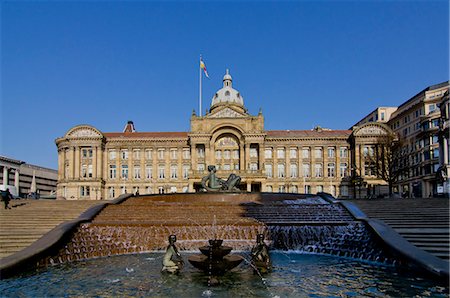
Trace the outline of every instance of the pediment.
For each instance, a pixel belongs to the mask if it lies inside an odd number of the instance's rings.
[[[231,108],[227,107],[224,108],[211,114],[207,116],[210,118],[240,118],[245,117],[248,115],[239,112]]]
[[[71,129],[66,135],[66,137],[75,138],[100,138],[104,136],[98,131],[98,130],[91,126],[78,126]]]
[[[369,123],[371,124],[366,124],[356,129],[353,134],[355,136],[387,136],[392,134],[392,132],[389,128],[384,125],[377,123]]]

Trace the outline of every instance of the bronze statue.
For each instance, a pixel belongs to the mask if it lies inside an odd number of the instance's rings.
[[[228,192],[235,191],[239,191],[238,187],[242,178],[233,173],[229,175],[228,179],[224,180],[216,176],[216,167],[213,165],[209,165],[208,168],[209,173],[207,176],[203,177],[201,182],[204,189],[208,191],[215,192],[221,191]]]
[[[170,273],[175,274],[179,273],[183,267],[184,263],[184,262],[176,246],[175,245],[176,239],[176,235],[170,235],[168,239],[169,240],[169,244],[166,250],[166,252],[163,258],[163,265],[162,272],[166,272]]]
[[[271,261],[270,258],[268,246],[265,244],[264,239],[264,235],[262,234],[258,234],[257,237],[257,242],[255,246],[253,247],[251,251],[252,265],[253,265],[255,269],[255,273],[257,269],[260,273],[267,273],[271,271],[272,267]]]

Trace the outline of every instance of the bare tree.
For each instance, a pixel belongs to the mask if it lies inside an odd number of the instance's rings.
[[[369,167],[374,173],[376,177],[385,181],[388,183],[389,191],[389,196],[391,196],[393,192],[393,186],[399,179],[401,175],[409,171],[409,153],[403,142],[399,141],[396,135],[382,136],[378,141],[374,154],[368,154],[365,158],[365,162],[369,163]]]

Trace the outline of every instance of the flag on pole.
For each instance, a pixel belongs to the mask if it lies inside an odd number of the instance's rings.
[[[201,57],[200,59],[200,67],[204,72],[206,77],[209,78],[208,72],[207,71],[206,66]]]

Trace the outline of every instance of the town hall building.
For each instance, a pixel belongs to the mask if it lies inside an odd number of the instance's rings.
[[[69,129],[63,137],[56,139],[58,151],[58,177],[57,196],[72,200],[83,199],[97,200],[114,198],[123,193],[151,194],[201,191],[201,179],[208,174],[208,165],[216,165],[218,177],[226,178],[231,172],[241,176],[241,191],[305,193],[327,192],[340,197],[363,197],[386,190],[386,182],[379,178],[374,170],[376,158],[381,151],[376,148],[383,140],[394,136],[392,129],[384,123],[368,122],[348,130],[334,130],[317,127],[311,130],[264,130],[264,114],[251,115],[247,110],[241,93],[233,87],[232,78],[227,69],[222,86],[213,96],[208,113],[203,116],[193,113],[190,118],[190,132],[142,132],[136,130],[133,122],[129,121],[122,132],[103,132],[90,125],[79,125]]]

